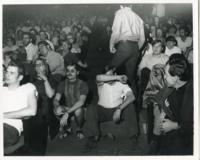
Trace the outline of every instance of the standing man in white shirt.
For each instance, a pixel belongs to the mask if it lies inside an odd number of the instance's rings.
[[[136,75],[136,71],[139,55],[140,55],[139,50],[143,45],[145,40],[144,27],[144,23],[142,19],[135,13],[131,10],[132,5],[128,4],[129,5],[123,4],[119,10],[115,13],[115,17],[113,23],[112,30],[112,34],[110,40],[110,52],[114,54],[115,54],[109,65],[113,67],[117,68],[123,65],[125,65],[126,70],[126,74],[131,84],[131,88],[136,95],[136,84],[135,79]]]

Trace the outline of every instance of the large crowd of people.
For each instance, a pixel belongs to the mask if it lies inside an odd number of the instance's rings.
[[[192,23],[183,17],[159,15],[148,15],[141,17],[132,10],[131,5],[123,4],[115,14],[113,19],[103,16],[78,14],[73,16],[47,19],[43,17],[32,19],[21,19],[17,21],[4,24],[3,33],[3,90],[2,94],[4,137],[4,153],[8,155],[13,154],[6,150],[15,146],[19,141],[19,137],[23,135],[24,140],[23,149],[12,152],[28,155],[45,155],[48,137],[52,139],[57,135],[60,139],[67,138],[72,132],[71,121],[76,121],[76,131],[74,132],[78,139],[86,138],[85,153],[93,150],[101,137],[99,124],[108,120],[120,124],[122,120],[127,126],[127,135],[133,143],[137,140],[141,132],[145,133],[148,138],[149,149],[148,154],[155,155],[178,155],[193,154],[193,36]],[[101,72],[97,73],[92,80],[90,74],[91,68],[88,58],[91,51],[103,54],[108,53],[112,55],[110,62],[103,67]],[[97,101],[88,101],[90,95],[97,95]],[[91,80],[96,83],[97,93],[90,94],[96,91],[90,84]],[[138,124],[141,123],[143,131],[139,131]]]

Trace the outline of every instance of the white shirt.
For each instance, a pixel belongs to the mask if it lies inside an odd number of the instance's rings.
[[[170,57],[171,55],[177,53],[181,54],[181,49],[176,46],[175,45],[172,49],[168,49],[166,46],[165,53],[166,55]]]
[[[185,52],[188,46],[189,48],[192,44],[192,37],[186,37],[185,41],[181,41],[183,40],[179,37],[176,38],[178,47],[184,52]]]
[[[110,44],[114,45],[115,44],[119,42],[121,40],[125,40],[138,41],[138,44],[140,48],[143,44],[145,40],[143,21],[138,15],[131,10],[131,8],[127,7],[121,7],[121,9],[116,12],[112,27],[112,33],[110,41]]]
[[[120,82],[113,82],[112,84],[106,83],[101,84],[103,85],[98,86],[98,91],[99,99],[98,104],[105,108],[114,108],[118,106],[123,102],[126,97],[127,92],[133,92],[127,84],[123,84]]]
[[[46,59],[49,66],[50,71],[52,75],[56,74],[60,74],[64,76],[65,76],[65,71],[64,60],[62,56],[58,53],[53,51],[49,51],[47,56]]]
[[[18,87],[17,89],[13,90],[8,90],[8,87],[3,87],[1,93],[1,100],[0,102],[2,107],[3,113],[6,112],[16,111],[24,108],[28,106],[28,96],[31,92],[35,92],[35,93],[37,97],[37,92],[35,87],[33,84],[29,83],[23,85]],[[3,121],[3,123],[6,123],[14,127],[18,130],[18,131],[20,135],[23,130],[23,126],[22,121],[21,119],[8,119],[4,118]]]
[[[167,60],[168,62],[169,57],[167,55],[163,54],[158,54],[160,55],[145,55],[142,59],[141,63],[139,65],[139,70],[141,70],[146,67],[147,68],[151,70],[152,70],[153,66],[156,64],[166,64]]]
[[[189,63],[192,64],[193,64],[193,51],[192,49],[189,53],[187,58]]]
[[[38,56],[38,46],[31,43],[29,43],[25,48],[27,55],[27,59],[28,61],[32,61],[36,59]]]

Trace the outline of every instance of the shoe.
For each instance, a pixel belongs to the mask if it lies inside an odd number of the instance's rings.
[[[59,131],[59,135],[58,135],[60,139],[66,138],[68,136],[72,134],[72,130],[71,127],[66,128],[68,127],[63,127],[65,128],[60,128]]]
[[[108,138],[112,140],[113,141],[117,140],[116,139],[116,138],[113,134],[109,133],[108,133],[102,137],[107,138]]]
[[[81,130],[77,130],[76,133],[77,138],[81,139],[85,138],[85,137],[82,131]]]

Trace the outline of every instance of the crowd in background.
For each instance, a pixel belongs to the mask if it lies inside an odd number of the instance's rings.
[[[58,121],[53,110],[53,103],[52,98],[54,98],[55,93],[60,93],[62,88],[60,84],[68,74],[66,71],[66,67],[72,64],[76,64],[79,72],[79,78],[86,83],[89,87],[88,89],[83,89],[86,96],[88,92],[94,92],[94,90],[89,83],[91,78],[90,73],[94,66],[90,66],[90,62],[88,59],[89,54],[93,54],[91,50],[101,54],[105,54],[109,53],[109,42],[112,31],[112,18],[101,15],[84,15],[83,13],[72,16],[63,15],[63,17],[51,18],[42,17],[28,18],[17,20],[14,22],[5,23],[3,30],[3,70],[6,75],[6,69],[10,62],[14,60],[22,63],[25,67],[25,76],[23,83],[31,82],[35,85],[40,95],[38,102],[39,109],[36,114],[46,118],[44,120],[36,119],[40,125],[36,125],[36,127],[40,126],[40,131],[43,130],[44,135],[42,135],[39,141],[44,141],[43,145],[47,144],[47,135],[49,135],[53,138],[58,127],[55,123]],[[138,85],[139,95],[137,100],[140,105],[137,109],[138,114],[143,125],[144,132],[146,132],[146,118],[143,110],[142,97],[145,91],[149,78],[146,78],[145,68],[151,71],[154,65],[160,63],[164,64],[168,61],[169,57],[175,53],[182,54],[189,62],[192,69],[193,63],[193,23],[182,17],[172,16],[168,17],[149,14],[141,17],[144,21],[145,35],[145,42],[143,46],[140,50],[141,54],[141,58],[138,64],[138,69],[137,73],[138,77]],[[35,124],[33,119],[30,121],[24,123],[24,127],[29,128],[27,135],[27,142],[30,141],[30,136],[37,133],[34,129],[30,129],[30,123],[34,126]],[[38,69],[41,65],[45,65],[45,72],[46,76],[42,75]],[[48,79],[48,84],[45,84],[45,88],[37,78],[38,77],[45,81]],[[47,146],[41,147],[34,144],[32,145],[43,153],[46,152],[41,150]],[[86,108],[89,103],[86,99]],[[161,46],[161,50],[158,49],[159,45]],[[78,135],[80,139],[83,135]],[[37,136],[35,141],[38,141]],[[193,73],[191,70],[191,76]]]

